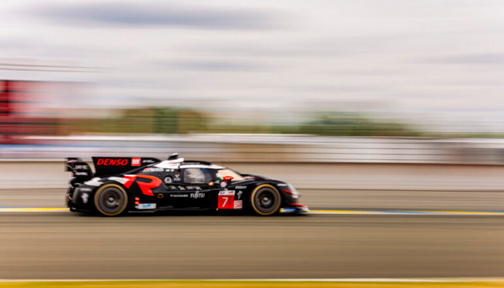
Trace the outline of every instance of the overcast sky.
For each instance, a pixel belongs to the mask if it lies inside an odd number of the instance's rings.
[[[130,1],[120,0],[80,1],[1,0],[0,7],[0,78],[19,79],[81,81],[93,84],[87,98],[75,102],[84,105],[159,105],[197,106],[213,109],[224,107],[233,111],[251,110],[269,112],[281,109],[292,114],[309,110],[359,110],[417,121],[439,121],[502,127],[504,116],[504,0],[451,1],[358,0],[222,1]],[[31,72],[15,70],[1,63],[73,66],[80,68],[62,68],[60,72]]]

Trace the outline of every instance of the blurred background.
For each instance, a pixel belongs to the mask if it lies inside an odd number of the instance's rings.
[[[304,194],[301,202],[313,209],[396,209],[504,211],[504,197],[504,3],[498,0],[376,1],[291,0],[145,1],[87,0],[59,1],[1,0],[0,7],[0,207],[65,207],[64,194],[70,175],[62,170],[64,157],[80,157],[89,162],[91,156],[149,156],[164,159],[174,151],[186,158],[214,161],[246,173],[257,173],[290,182]],[[270,257],[271,266],[263,266],[261,257],[236,251],[230,258],[211,261],[215,255],[199,251],[201,258],[228,268],[248,258],[248,267],[221,277],[288,277],[503,276],[502,222],[439,220],[370,219],[268,220],[275,227],[283,227],[282,221],[318,237],[305,239],[289,230],[281,235],[261,229],[263,220],[246,218],[244,225],[216,218],[211,227],[228,235],[246,228],[267,236],[256,244],[239,239],[251,251],[280,249],[279,258]],[[16,245],[35,247],[25,235],[35,235],[38,227],[8,230],[15,238],[0,238],[0,249],[19,251],[7,258],[18,266],[0,263],[0,277],[136,277],[200,277],[214,278],[212,269],[175,253],[182,264],[178,275],[163,269],[174,252],[165,247],[163,260],[143,250],[107,274],[100,250],[118,252],[109,256],[120,260],[127,247],[111,248],[99,239],[115,240],[96,227],[116,227],[110,219],[46,217],[35,222],[61,232],[74,220],[86,227],[88,234],[71,233],[65,237],[97,237],[101,248],[67,251],[74,256],[90,252],[89,267],[68,258],[48,257],[55,269],[39,260],[65,239],[46,235],[49,244],[29,253]],[[170,238],[142,218],[123,219],[130,231],[138,229],[162,242]],[[194,218],[178,218],[188,226],[171,230],[202,236],[186,227],[204,232]],[[141,274],[129,264],[158,263],[156,272]],[[305,265],[293,265],[291,247],[305,257]],[[284,241],[286,236],[294,244],[284,250],[267,241]],[[187,238],[170,239],[192,254]],[[133,241],[125,229],[118,229],[116,237]],[[220,237],[205,236],[220,248]],[[25,223],[33,220],[17,219],[12,223]],[[346,255],[341,249],[352,247]],[[156,219],[169,227],[167,220]],[[192,274],[199,267],[201,274]]]
[[[1,4],[0,52],[1,134],[0,157],[5,158],[63,158],[68,153],[48,153],[53,147],[75,147],[77,156],[92,156],[85,148],[120,146],[141,148],[150,152],[153,147],[162,149],[164,155],[183,148],[218,161],[251,156],[252,160],[301,159],[319,161],[502,163],[504,126],[504,100],[501,96],[504,72],[501,35],[504,25],[500,18],[504,9],[499,1],[425,1],[414,3],[390,0],[378,6],[371,1],[190,1],[146,1],[140,5],[135,1],[47,1],[41,2],[4,0]]]

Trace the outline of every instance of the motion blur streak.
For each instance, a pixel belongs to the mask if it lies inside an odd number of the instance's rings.
[[[69,209],[67,208],[12,208],[0,207],[0,212],[69,212]]]
[[[389,211],[383,210],[379,211],[367,210],[312,210],[308,212],[311,214],[344,214],[367,215],[448,215],[455,215],[462,216],[460,215],[475,216],[504,216],[504,212],[473,211],[406,211],[408,210],[400,211]],[[0,213],[5,212],[10,212],[8,213],[17,212],[70,212],[68,208],[10,208],[0,207]]]
[[[468,277],[503,277],[504,248],[501,244],[504,237],[504,217],[459,217],[419,216],[409,217],[365,215],[315,215],[304,217],[288,217],[220,216],[184,214],[132,216],[119,218],[81,217],[72,213],[11,213],[0,216],[0,278],[63,279],[169,279],[327,278]]]
[[[0,222],[0,278],[108,279],[226,278],[450,277],[504,277],[504,59],[504,4],[497,0],[428,0],[422,1],[372,0],[248,1],[226,0],[160,1],[156,0],[0,0]],[[70,173],[64,172],[63,158],[78,157],[89,164],[92,156],[164,159],[175,151],[186,159],[210,161],[243,173],[261,175],[285,181],[283,188],[302,194],[299,203],[313,210],[307,217],[259,217],[206,213],[175,213],[129,216],[110,219],[67,212]],[[128,202],[109,197],[112,206],[126,207]],[[144,203],[139,196],[138,208],[154,208],[154,203]],[[88,180],[95,176],[91,168],[81,172]],[[170,210],[176,200],[161,195]],[[86,202],[96,196],[84,192],[79,199]],[[200,186],[216,187],[205,179]],[[251,199],[236,203],[237,210]],[[176,180],[164,176],[156,182]]]
[[[311,210],[310,213],[313,214],[362,214],[385,215],[389,214],[402,215],[472,215],[476,216],[480,215],[480,216],[484,215],[489,216],[504,216],[504,212],[496,212],[474,211],[387,211],[383,210],[379,211],[359,210]]]

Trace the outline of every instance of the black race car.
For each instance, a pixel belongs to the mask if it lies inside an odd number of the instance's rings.
[[[174,154],[164,161],[153,158],[135,157],[92,157],[96,172],[93,173],[90,166],[79,158],[67,158],[65,163],[68,171],[73,173],[67,196],[67,204],[71,211],[98,212],[106,216],[115,216],[128,212],[152,212],[166,210],[184,210],[199,209],[222,210],[228,209],[252,211],[257,214],[266,216],[281,213],[295,213],[300,214],[308,211],[307,206],[296,203],[300,195],[293,186],[284,182],[256,175],[242,174],[227,168],[203,161],[185,160]]]

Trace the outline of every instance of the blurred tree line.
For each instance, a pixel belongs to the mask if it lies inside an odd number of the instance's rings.
[[[66,125],[67,134],[85,133],[154,134],[177,134],[200,133],[265,133],[288,134],[307,134],[329,136],[421,136],[421,133],[404,124],[388,121],[380,121],[371,119],[355,113],[342,113],[334,112],[314,114],[311,121],[299,125],[241,124],[232,122],[225,124],[213,121],[212,117],[198,111],[187,109],[179,109],[167,107],[124,109],[119,117],[92,119],[68,119]]]
[[[304,134],[313,134],[329,136],[406,136],[410,137],[417,136],[421,136],[421,133],[404,124],[396,122],[370,119],[355,113],[326,113],[316,116],[317,119],[300,126],[299,133]]]
[[[122,110],[119,117],[99,118],[73,119],[65,119],[64,124],[65,128],[63,134],[96,133],[123,134],[175,134],[202,133],[206,131],[206,118],[203,113],[187,109],[178,109],[167,107],[154,108],[142,108],[126,109]]]

